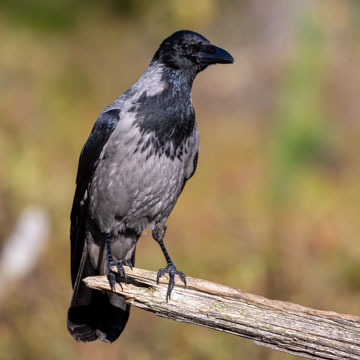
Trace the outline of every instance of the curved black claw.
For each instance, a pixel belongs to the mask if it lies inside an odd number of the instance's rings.
[[[110,273],[108,275],[108,279],[110,284],[111,290],[111,291],[115,291],[116,278],[114,273],[111,270]],[[121,284],[120,285],[121,287]]]
[[[124,259],[121,263],[126,266],[130,267],[131,271],[133,269],[133,265],[130,259]]]
[[[124,282],[127,283],[127,278],[126,273],[124,267],[123,268],[124,262],[122,261],[111,261],[109,265],[110,265],[110,269],[108,277],[112,292],[113,291],[115,290],[116,278],[115,274],[117,274],[111,269],[114,265],[117,269],[117,272],[123,279],[124,277]],[[122,291],[123,289],[121,282],[119,282],[121,289]],[[124,265],[128,265],[127,263]]]
[[[174,287],[175,283],[174,278],[175,280],[175,275],[178,275],[181,280],[184,284],[185,288],[186,286],[186,277],[184,273],[180,271],[177,270],[174,264],[168,264],[166,268],[162,268],[158,271],[157,276],[157,283],[158,285],[160,278],[166,273],[170,274],[169,275],[169,282],[166,296],[166,300],[168,303],[168,301],[171,297],[171,293]]]

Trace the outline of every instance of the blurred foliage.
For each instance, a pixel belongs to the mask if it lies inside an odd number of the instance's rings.
[[[186,324],[176,323],[133,309],[127,328],[117,342],[111,345],[99,343],[77,344],[66,331],[66,313],[71,295],[69,267],[69,220],[78,156],[100,110],[134,83],[149,62],[156,48],[165,36],[181,28],[189,28],[202,33],[215,43],[230,51],[236,59],[236,65],[210,67],[195,80],[193,95],[201,137],[200,157],[197,173],[187,185],[169,220],[167,236],[167,246],[178,267],[187,274],[242,288],[247,291],[304,305],[347,313],[359,313],[360,281],[359,213],[360,209],[360,165],[358,148],[360,132],[358,95],[360,90],[359,2],[351,0],[304,1],[292,0],[273,0],[270,7],[265,0],[187,0],[153,1],[125,0],[84,1],[4,0],[0,2],[0,210],[0,247],[11,232],[18,215],[27,204],[42,205],[51,215],[53,232],[41,262],[20,284],[15,284],[0,307],[0,359],[96,359],[101,357],[139,360],[159,358],[176,359],[296,359],[292,356],[259,347],[246,340]],[[140,240],[137,251],[137,266],[157,271],[164,263],[163,255],[149,232]]]
[[[40,31],[72,31],[74,27],[80,24],[83,20],[85,14],[95,16],[99,14],[103,16],[110,16],[119,21],[135,21],[150,20],[154,13],[159,17],[167,20],[169,24],[174,21],[180,23],[185,22],[201,24],[210,20],[215,16],[216,4],[216,0],[199,0],[195,2],[188,0],[154,0],[150,1],[134,0],[104,0],[101,2],[94,0],[77,1],[65,0],[45,1],[47,0],[35,0],[31,1],[23,0],[3,0],[0,4],[0,8],[4,13],[7,19],[19,25],[24,25],[30,29]]]
[[[62,30],[74,25],[81,10],[86,4],[79,1],[63,0],[50,1],[40,0],[27,1],[25,0],[4,0],[0,3],[0,7],[2,11],[8,19],[27,26],[30,28],[42,31],[50,30]]]
[[[299,170],[305,167],[307,172],[311,166],[317,171],[322,169],[322,165],[332,156],[332,150],[329,142],[331,136],[329,122],[325,122],[328,115],[322,99],[325,88],[326,60],[324,56],[323,41],[323,34],[310,14],[303,19],[300,26],[301,30],[294,61],[284,73],[284,79],[280,89],[278,114],[272,130],[273,134],[271,138],[272,146],[271,158],[269,162],[270,170],[273,174],[273,191],[274,201],[292,201],[289,192],[294,190],[294,182],[299,176]]]

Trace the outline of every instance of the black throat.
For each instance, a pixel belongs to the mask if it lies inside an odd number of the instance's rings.
[[[136,113],[135,125],[139,128],[143,139],[139,141],[136,151],[145,151],[151,145],[157,155],[164,155],[172,159],[178,158],[181,159],[186,141],[194,133],[195,123],[195,115],[191,98],[191,89],[193,80],[193,76],[184,71],[176,70],[164,67],[161,80],[164,85],[163,90],[156,94],[148,96],[145,90],[141,95],[133,104],[132,110]],[[149,139],[145,141],[145,134],[149,134]]]

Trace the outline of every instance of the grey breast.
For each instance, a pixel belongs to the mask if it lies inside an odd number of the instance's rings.
[[[181,191],[185,179],[191,171],[192,162],[198,147],[198,133],[195,127],[193,134],[186,140],[183,158],[177,158],[171,159],[164,154],[155,154],[150,146],[143,151],[136,148],[141,136],[144,142],[151,134],[140,134],[139,129],[133,125],[134,117],[132,113],[127,113],[119,122],[117,127],[102,151],[99,162],[92,181],[89,193],[90,199],[90,214],[102,232],[120,232],[128,228],[136,229],[140,233],[150,224],[168,217]]]

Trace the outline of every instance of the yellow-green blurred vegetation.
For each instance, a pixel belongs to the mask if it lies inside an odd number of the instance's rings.
[[[135,82],[147,65],[162,39],[178,29],[190,29],[202,33],[214,43],[228,50],[236,59],[236,65],[211,67],[199,75],[194,84],[193,97],[201,139],[198,170],[186,187],[169,219],[166,244],[178,268],[190,276],[203,278],[269,297],[299,303],[306,306],[355,314],[360,314],[360,20],[360,2],[344,0],[168,0],[145,1],[135,0],[74,1],[66,0],[1,0],[0,5],[0,246],[4,245],[24,207],[35,204],[45,208],[51,219],[51,234],[42,257],[32,272],[10,289],[0,307],[0,359],[128,359],[137,360],[160,359],[292,359],[296,357],[259,347],[247,340],[190,325],[172,322],[133,308],[126,330],[117,342],[111,345],[101,343],[81,344],[75,342],[66,331],[66,314],[72,291],[69,270],[69,218],[79,153],[99,112]],[[138,241],[136,266],[156,271],[165,264],[163,255],[149,232]]]

